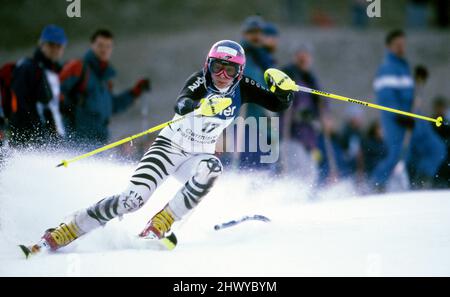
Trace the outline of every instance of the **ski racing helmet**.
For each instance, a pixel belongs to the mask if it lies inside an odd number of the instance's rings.
[[[244,49],[242,47],[239,43],[229,40],[222,40],[215,43],[211,48],[207,56],[203,70],[207,87],[211,87],[217,91],[217,90],[212,82],[211,73],[218,73],[223,71],[225,75],[234,79],[227,93],[232,92],[242,78],[246,61]]]

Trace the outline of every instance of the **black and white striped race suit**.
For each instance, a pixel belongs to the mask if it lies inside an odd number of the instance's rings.
[[[290,98],[277,95],[271,92],[250,78],[244,76],[236,87],[225,93],[221,93],[208,85],[201,71],[193,74],[186,82],[178,98],[175,108],[176,118],[191,112],[197,107],[201,99],[214,96],[232,98],[232,105],[214,117],[190,117],[164,128],[139,163],[126,190],[120,194],[108,197],[87,208],[76,213],[74,222],[84,234],[97,227],[105,224],[111,219],[140,209],[148,200],[152,194],[170,175],[185,183],[173,198],[169,201],[168,205],[175,218],[179,220],[199,203],[208,192],[217,178],[222,172],[222,165],[219,159],[214,155],[216,142],[222,132],[233,120],[237,115],[242,104],[249,103],[255,103],[272,111],[280,111],[290,106]]]

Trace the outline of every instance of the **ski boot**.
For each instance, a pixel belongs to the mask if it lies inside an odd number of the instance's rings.
[[[175,235],[170,229],[175,220],[173,215],[168,207],[166,207],[156,214],[147,224],[143,231],[139,235],[140,238],[152,241],[157,241],[161,243],[165,249],[170,250],[174,249],[177,243],[177,240]]]
[[[62,223],[56,228],[47,229],[39,242],[31,246],[19,245],[20,248],[27,258],[31,255],[37,254],[44,250],[56,251],[60,248],[65,246],[72,242],[83,234],[73,221],[68,224]]]

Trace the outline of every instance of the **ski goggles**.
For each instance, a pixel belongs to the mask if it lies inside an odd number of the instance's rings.
[[[222,73],[228,78],[236,78],[239,74],[239,65],[225,61],[216,59],[212,59],[209,63],[208,67],[210,72],[215,74],[218,75]]]

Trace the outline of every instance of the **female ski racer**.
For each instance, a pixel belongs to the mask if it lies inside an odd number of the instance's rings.
[[[140,234],[142,238],[160,240],[169,250],[176,246],[176,238],[170,230],[173,223],[181,219],[196,206],[209,191],[223,170],[221,162],[214,154],[217,139],[238,114],[240,107],[246,103],[254,103],[276,113],[289,107],[292,99],[292,92],[280,89],[276,83],[269,79],[268,83],[270,90],[249,77],[243,75],[246,60],[244,50],[238,43],[228,40],[223,40],[214,44],[207,55],[203,69],[191,75],[186,82],[178,97],[175,107],[175,119],[193,112],[202,103],[201,99],[209,100],[213,98],[232,98],[232,104],[215,116],[188,117],[163,129],[143,157],[131,178],[127,189],[120,194],[105,198],[85,209],[78,211],[67,221],[52,229],[48,229],[38,243],[30,247],[20,246],[25,254],[35,253],[44,248],[51,250],[57,250],[98,227],[103,226],[112,219],[137,210],[143,206],[154,192],[169,176],[174,176],[185,184],[160,212],[154,215]]]

